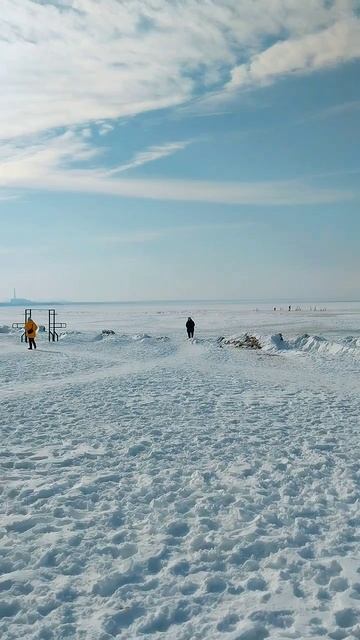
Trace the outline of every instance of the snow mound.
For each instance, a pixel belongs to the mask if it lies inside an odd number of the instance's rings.
[[[241,348],[256,349],[261,349],[268,353],[287,352],[302,352],[317,353],[332,356],[347,356],[360,357],[360,338],[352,336],[336,340],[330,340],[322,336],[305,334],[289,339],[285,339],[281,333],[271,335],[245,334],[233,335],[227,338],[223,337],[218,338],[219,345],[230,345]]]
[[[6,334],[10,333],[10,327],[7,325],[3,325],[1,326],[0,327],[0,333]]]
[[[322,354],[336,356],[360,356],[360,339],[350,336],[344,339],[334,340],[329,340],[325,337],[313,335],[304,334],[292,340],[282,342],[280,348],[284,349],[290,349],[305,352],[316,352]]]
[[[113,338],[116,334],[116,332],[114,330],[110,329],[103,329],[100,334],[96,335],[94,339],[94,341],[100,341],[104,339]]]
[[[72,339],[81,335],[82,335],[82,332],[81,331],[73,330],[69,330],[65,332],[61,332],[59,335],[59,340],[65,340]]]

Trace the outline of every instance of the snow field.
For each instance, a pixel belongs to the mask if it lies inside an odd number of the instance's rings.
[[[260,640],[264,638],[360,638],[360,563],[359,360],[356,353],[292,347],[256,353],[217,345],[216,338],[188,342],[182,337],[145,337],[141,332],[94,340],[95,334],[70,334],[56,345],[40,343],[38,353],[27,352],[11,335],[0,336],[1,511],[0,546],[0,630],[3,639],[41,639],[110,640],[115,638]]]

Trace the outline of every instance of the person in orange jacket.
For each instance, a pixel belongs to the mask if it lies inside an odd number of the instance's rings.
[[[36,343],[35,341],[36,335],[38,328],[37,324],[30,318],[26,321],[25,328],[26,337],[28,341],[29,345],[28,349],[32,350],[32,348],[36,349]]]

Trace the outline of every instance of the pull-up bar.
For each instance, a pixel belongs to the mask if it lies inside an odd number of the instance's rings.
[[[13,323],[11,328],[23,328],[27,321],[32,318],[32,312],[36,311],[40,312],[45,310],[48,314],[48,338],[49,342],[53,341],[58,341],[59,336],[56,329],[61,329],[66,328],[67,324],[62,322],[57,322],[56,318],[57,314],[55,309],[36,308],[36,309],[27,308],[24,312],[24,323]],[[24,339],[26,343],[27,341],[26,331],[21,335],[21,343]]]

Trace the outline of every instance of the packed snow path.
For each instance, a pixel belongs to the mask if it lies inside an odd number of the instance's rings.
[[[0,630],[3,640],[37,639],[110,640],[114,638],[194,640],[206,639],[253,640],[289,638],[360,638],[360,469],[359,424],[360,408],[359,359],[304,353],[271,355],[220,347],[214,339],[188,343],[180,339],[110,337],[100,341],[73,338],[48,347],[44,342],[36,353],[28,352],[10,336],[2,336],[0,344],[1,505],[0,552]]]

